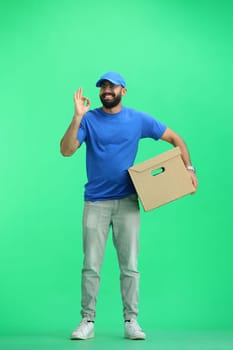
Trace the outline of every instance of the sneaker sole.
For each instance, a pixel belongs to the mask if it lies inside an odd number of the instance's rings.
[[[139,337],[141,336],[136,337],[132,337],[125,335],[126,340],[127,339],[134,340],[146,340],[146,336],[143,336]]]
[[[71,336],[71,338],[69,339],[74,340],[85,340],[89,339],[94,338],[94,333],[91,333],[91,334],[85,337],[81,336],[80,337],[76,336]]]

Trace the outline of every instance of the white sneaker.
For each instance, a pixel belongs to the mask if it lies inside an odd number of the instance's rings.
[[[94,322],[88,321],[88,319],[87,318],[83,318],[78,327],[72,332],[71,337],[72,340],[79,340],[89,339],[94,337]]]
[[[145,340],[146,338],[146,334],[144,333],[135,319],[131,319],[130,321],[126,321],[124,327],[124,334],[125,338],[135,340]]]

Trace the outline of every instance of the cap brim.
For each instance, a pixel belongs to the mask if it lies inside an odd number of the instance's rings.
[[[103,78],[105,79],[99,79],[96,84],[96,87],[100,87],[101,83],[106,80],[110,82],[115,85],[119,85],[124,86],[115,81],[111,79]]]

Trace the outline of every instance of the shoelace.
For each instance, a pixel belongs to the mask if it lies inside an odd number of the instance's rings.
[[[83,325],[87,325],[91,322],[93,321],[88,321],[88,319],[87,318],[83,318],[78,327],[79,328]]]
[[[127,323],[129,323],[129,327],[134,329],[138,331],[141,331],[141,329],[138,324],[135,320],[131,320],[131,321]]]

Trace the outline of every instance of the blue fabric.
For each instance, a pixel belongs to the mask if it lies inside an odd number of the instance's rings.
[[[90,201],[98,201],[112,199],[118,199],[126,197],[131,194],[135,193],[135,189],[132,183],[127,170],[133,165],[137,153],[139,140],[142,138],[151,138],[158,140],[164,133],[166,126],[148,114],[125,107],[118,113],[114,114],[105,113],[100,107],[86,113],[82,120],[78,133],[77,138],[81,144],[86,142],[86,163],[88,183],[85,186],[85,200]]]
[[[106,73],[100,77],[96,84],[96,87],[100,87],[102,81],[107,80],[111,82],[116,85],[121,85],[122,87],[126,87],[126,83],[124,79],[119,73],[115,72],[108,72]]]

